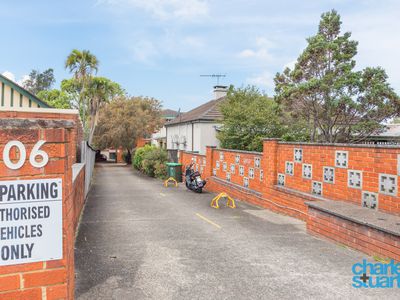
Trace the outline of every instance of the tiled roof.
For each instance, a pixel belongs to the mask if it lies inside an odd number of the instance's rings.
[[[174,110],[170,109],[163,109],[161,113],[163,117],[174,117],[178,116],[178,112]]]
[[[197,107],[189,111],[178,116],[167,124],[165,125],[167,126],[199,120],[214,121],[221,120],[223,116],[219,109],[219,105],[226,97],[222,97],[216,100],[212,100]]]
[[[386,129],[382,132],[376,135],[376,136],[383,137],[400,137],[400,124],[388,124],[387,126],[386,124]]]

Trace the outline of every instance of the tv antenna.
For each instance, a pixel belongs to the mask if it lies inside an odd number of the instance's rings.
[[[219,85],[220,78],[225,77],[226,77],[226,74],[209,74],[207,75],[200,75],[200,77],[209,77],[216,78],[217,83],[215,84],[218,85]]]

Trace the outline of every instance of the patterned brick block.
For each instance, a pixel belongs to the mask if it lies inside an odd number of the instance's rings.
[[[301,163],[303,158],[303,150],[299,148],[295,148],[294,151],[294,161],[298,163]]]
[[[239,168],[239,174],[240,176],[244,176],[244,166],[240,165]]]
[[[348,166],[348,162],[349,152],[347,151],[336,151],[335,154],[335,166],[341,168],[347,168]]]
[[[254,168],[249,168],[248,176],[250,179],[254,179]]]
[[[362,172],[360,171],[352,170],[348,170],[348,187],[360,189],[362,188]]]
[[[396,175],[386,174],[379,174],[379,193],[392,196],[397,196],[398,185],[397,181],[397,177]]]
[[[287,161],[285,163],[285,174],[292,176],[294,175],[294,166],[293,162]]]
[[[319,196],[322,196],[322,191],[323,187],[322,182],[316,181],[312,181],[312,188],[311,190],[312,194]]]
[[[280,186],[285,186],[285,174],[283,174],[279,173],[278,176],[277,184]]]
[[[306,179],[312,179],[312,165],[310,164],[304,164],[303,162],[302,167],[302,177]]]
[[[260,168],[261,166],[261,158],[259,157],[255,157],[254,160],[254,167],[256,168]]]
[[[241,155],[237,154],[235,156],[235,162],[236,164],[240,164],[240,156]]]
[[[363,191],[362,194],[362,201],[361,205],[364,207],[372,209],[378,209],[378,194],[376,193],[365,191]]]
[[[335,181],[335,169],[332,167],[323,167],[323,180],[324,182],[333,184]]]

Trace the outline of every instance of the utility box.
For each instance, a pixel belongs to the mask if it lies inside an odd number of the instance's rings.
[[[168,177],[172,177],[178,182],[182,182],[182,164],[178,163],[171,162],[166,164],[167,166],[167,171]]]

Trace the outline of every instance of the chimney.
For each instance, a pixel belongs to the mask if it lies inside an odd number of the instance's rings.
[[[227,86],[217,85],[215,86],[214,87],[214,99],[218,99],[222,97],[225,97],[227,94],[228,88]]]

